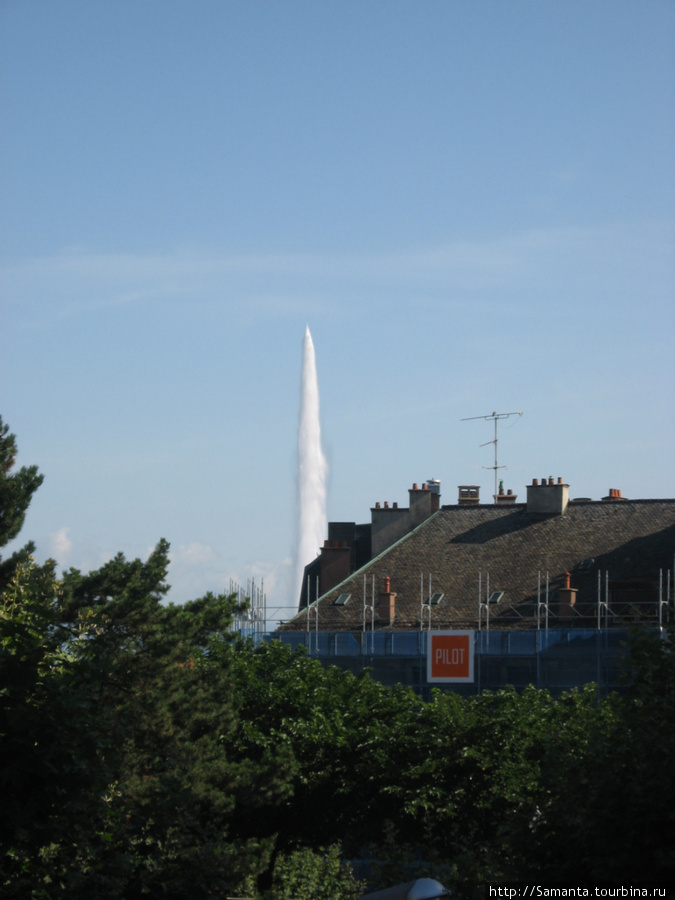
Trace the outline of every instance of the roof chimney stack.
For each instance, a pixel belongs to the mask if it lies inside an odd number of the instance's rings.
[[[563,483],[560,477],[555,484],[553,476],[541,479],[540,485],[535,477],[527,489],[527,512],[533,515],[547,516],[564,515],[569,501],[569,485]]]
[[[512,490],[508,489],[505,494],[503,481],[500,481],[498,493],[499,494],[493,495],[495,504],[500,505],[510,505],[515,503],[517,496],[513,494]]]
[[[457,487],[459,492],[458,499],[458,504],[461,506],[474,506],[478,505],[480,501],[479,498],[480,486],[474,485],[461,485]]]
[[[415,482],[409,492],[410,527],[414,528],[440,508],[440,481],[430,480],[420,486]]]
[[[393,624],[395,617],[395,605],[396,593],[391,591],[391,580],[389,576],[385,576],[384,581],[384,590],[379,594],[375,611],[378,624],[389,627]]]
[[[567,621],[572,617],[576,600],[578,589],[570,587],[571,577],[568,571],[564,575],[563,587],[558,590],[558,616],[562,621]]]

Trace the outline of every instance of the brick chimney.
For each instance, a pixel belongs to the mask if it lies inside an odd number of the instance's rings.
[[[410,529],[410,509],[403,507],[399,507],[397,503],[391,505],[387,500],[383,504],[378,502],[371,509],[371,553],[374,558],[406,534]]]
[[[570,583],[571,577],[569,571],[564,574],[564,582],[563,587],[558,590],[558,616],[563,622],[567,622],[571,619],[576,601],[578,589],[571,588]]]
[[[430,480],[419,487],[415,482],[409,492],[410,526],[408,527],[414,528],[439,509],[440,503],[440,483],[434,480]]]
[[[391,581],[389,576],[384,577],[384,589],[378,596],[375,612],[378,624],[388,627],[393,624],[395,617],[395,603],[396,593],[391,591]]]
[[[348,577],[351,572],[351,549],[346,541],[332,540],[326,540],[321,550],[320,561],[320,591],[322,595]]]

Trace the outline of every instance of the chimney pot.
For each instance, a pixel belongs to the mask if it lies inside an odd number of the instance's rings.
[[[386,501],[384,503],[384,508],[387,509],[389,508],[389,503],[390,502]]]
[[[417,483],[413,483],[413,485],[412,489],[416,491],[417,489],[418,491],[418,485]]]
[[[380,509],[381,507],[380,502],[378,501],[375,506],[376,509]]]
[[[396,509],[398,508],[398,504],[397,502],[393,502],[393,508]]]
[[[562,477],[558,477],[558,481],[557,482],[559,485],[562,484]]]
[[[566,589],[570,589],[570,586],[571,576],[569,572],[566,572],[564,576],[564,588]]]
[[[391,581],[389,576],[385,576],[384,581],[384,592],[387,593],[391,593]]]
[[[534,485],[532,486],[538,486],[538,482],[539,483],[537,478],[533,478],[532,484]]]

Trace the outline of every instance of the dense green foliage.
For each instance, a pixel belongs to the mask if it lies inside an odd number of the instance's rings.
[[[24,522],[25,515],[33,494],[43,481],[43,476],[38,471],[36,466],[23,467],[17,471],[13,472],[17,450],[15,436],[9,433],[9,426],[0,418],[0,548],[4,547],[18,535]],[[30,542],[5,560],[0,554],[0,591],[4,590],[11,580],[19,563],[26,561],[35,548],[34,543]]]
[[[671,880],[675,870],[675,814],[672,751],[675,741],[675,668],[671,642],[638,636],[632,654],[631,689],[599,703],[592,688],[555,699],[543,690],[503,691],[467,699],[440,690],[425,704],[411,690],[386,688],[369,678],[326,667],[277,641],[255,647],[230,635],[233,599],[210,594],[180,607],[164,603],[169,545],[161,540],[146,562],[118,556],[93,573],[70,570],[57,579],[53,566],[15,558],[0,602],[0,763],[2,798],[0,829],[0,894],[7,897],[188,898],[246,896],[285,900],[338,900],[359,896],[362,887],[342,860],[370,856],[373,888],[431,874],[462,895],[463,885],[489,880]]]

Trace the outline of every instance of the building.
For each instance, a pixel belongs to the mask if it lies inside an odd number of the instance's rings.
[[[467,630],[477,633],[477,652],[481,654],[486,634],[494,647],[500,639],[524,647],[532,634],[537,655],[542,646],[586,638],[597,643],[599,633],[615,632],[610,644],[631,623],[663,624],[671,598],[675,552],[675,500],[629,500],[614,488],[602,500],[570,499],[569,485],[549,477],[528,484],[524,503],[501,488],[489,504],[481,503],[479,486],[461,485],[455,504],[441,506],[440,485],[437,481],[411,487],[409,507],[377,503],[371,510],[370,524],[332,523],[319,557],[307,570],[310,604],[305,584],[299,614],[278,629],[278,636],[287,640],[302,633],[311,653],[333,656],[335,663],[359,667],[349,656],[371,657],[366,648],[417,641],[413,655],[423,656],[425,632]],[[560,688],[593,680],[580,671]],[[420,684],[424,679],[420,670],[397,679]],[[395,665],[383,680],[396,680],[403,670]],[[523,683],[533,682],[531,659]]]
[[[371,523],[358,525],[352,522],[331,522],[328,526],[328,535],[317,559],[306,567],[299,604],[300,611],[308,606],[308,596],[310,603],[346,578],[354,571],[360,569],[398,540],[403,537],[440,508],[440,482],[433,478],[420,487],[415,483],[409,491],[409,508],[399,508],[397,503],[377,503],[371,510]]]
[[[569,486],[560,479],[546,478],[527,486],[527,501],[518,503],[515,494],[498,494],[496,503],[481,504],[478,486],[460,486],[457,504],[441,506],[439,482],[412,487],[409,508],[377,504],[371,510],[371,527],[349,523],[330,523],[329,536],[316,561],[306,570],[315,599],[307,610],[305,585],[299,614],[279,630],[305,630],[308,620],[321,631],[355,630],[366,627],[396,631],[434,628],[517,629],[542,627],[542,616],[548,616],[548,626],[591,627],[610,627],[638,620],[656,621],[675,555],[675,500],[627,500],[614,488],[601,501],[569,500]],[[370,558],[364,559],[370,541]]]

